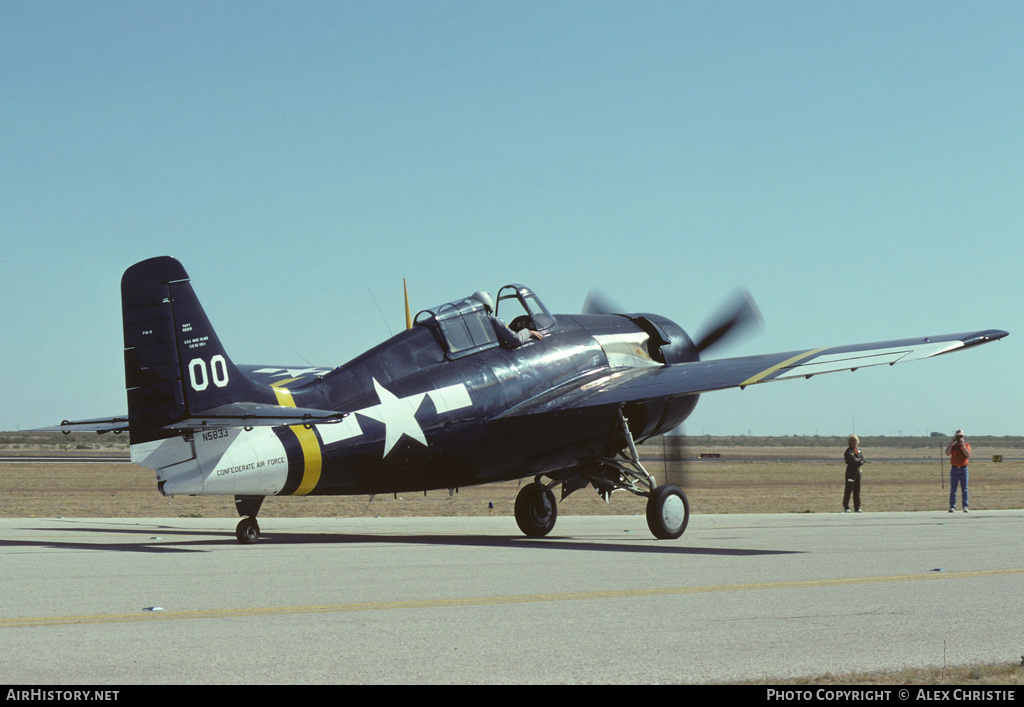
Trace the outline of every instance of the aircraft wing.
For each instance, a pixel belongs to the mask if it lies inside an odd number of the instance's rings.
[[[796,378],[808,378],[821,374],[885,364],[889,365],[955,352],[1003,338],[1009,334],[999,329],[965,333],[793,351],[781,353],[674,364],[659,367],[614,369],[594,378],[555,389],[513,408],[501,416],[508,417],[570,409],[658,400]]]

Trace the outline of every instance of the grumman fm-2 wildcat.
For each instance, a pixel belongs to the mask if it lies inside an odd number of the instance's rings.
[[[485,292],[421,311],[407,329],[336,369],[234,364],[210,323],[180,262],[161,256],[132,265],[121,279],[128,416],[63,423],[57,430],[129,431],[133,462],[156,471],[158,489],[165,495],[233,495],[241,519],[235,533],[241,544],[259,540],[258,512],[266,496],[379,494],[447,489],[533,477],[516,495],[515,520],[526,536],[545,536],[558,518],[554,487],[560,485],[562,498],[591,484],[604,498],[621,489],[647,498],[647,524],[657,539],[679,538],[689,522],[689,504],[681,487],[657,483],[638,458],[636,444],[677,427],[693,410],[701,393],[935,356],[998,340],[1008,332],[992,330],[715,360],[700,360],[700,353],[758,314],[746,304],[695,343],[680,326],[658,315],[613,313],[598,305],[585,306],[585,314],[552,315],[529,287],[509,284],[498,292],[496,306]]]

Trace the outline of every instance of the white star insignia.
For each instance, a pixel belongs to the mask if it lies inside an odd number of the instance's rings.
[[[383,423],[386,427],[384,454],[385,458],[404,434],[427,447],[427,441],[415,415],[427,393],[420,393],[404,398],[399,398],[379,384],[376,379],[372,380],[380,402],[378,405],[357,411],[362,415]]]

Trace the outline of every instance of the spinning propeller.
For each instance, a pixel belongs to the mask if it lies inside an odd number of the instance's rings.
[[[709,321],[703,334],[695,343],[698,353],[702,353],[706,350],[754,329],[760,329],[763,325],[763,318],[756,304],[748,291],[741,289],[734,293],[716,312]]]

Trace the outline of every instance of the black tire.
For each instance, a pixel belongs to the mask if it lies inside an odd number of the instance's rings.
[[[240,544],[253,544],[257,543],[260,537],[260,529],[256,518],[250,517],[246,517],[241,520],[236,527],[236,538]]]
[[[683,534],[688,523],[689,511],[688,501],[685,494],[678,486],[668,484],[657,487],[649,497],[646,512],[649,529],[657,539],[677,539]]]
[[[522,488],[517,497],[515,503],[515,515],[518,526],[524,534],[530,537],[543,537],[550,533],[554,526],[557,519],[557,503],[553,492],[540,483],[533,482]]]

